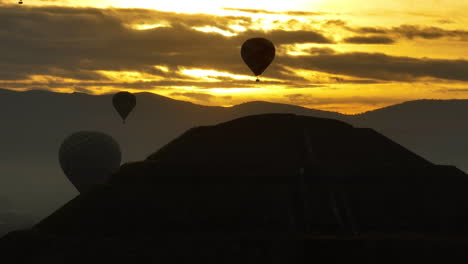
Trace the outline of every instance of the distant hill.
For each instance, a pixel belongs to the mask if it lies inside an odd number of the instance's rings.
[[[30,262],[62,263],[65,259],[77,263],[91,260],[124,260],[137,259],[153,263],[178,263],[188,261],[195,263],[239,263],[245,260],[250,263],[295,263],[316,261],[334,263],[350,262],[371,263],[409,263],[408,259],[431,263],[437,260],[453,258],[454,253],[465,261],[468,257],[462,249],[468,242],[468,198],[465,194],[468,187],[468,176],[454,167],[435,165],[371,129],[354,127],[338,120],[283,114],[266,114],[245,117],[216,125],[193,128],[152,154],[146,160],[123,165],[109,183],[74,199],[35,226],[32,230],[12,233],[0,240],[0,250],[5,251],[4,257]]]
[[[348,116],[337,113],[315,110],[291,105],[262,102],[250,102],[231,107],[214,107],[197,105],[192,103],[174,100],[150,93],[137,93],[137,105],[124,126],[111,104],[111,95],[94,96],[80,93],[66,94],[43,91],[16,92],[0,89],[0,117],[2,121],[0,132],[0,193],[8,197],[14,209],[33,215],[36,220],[42,219],[78,194],[63,174],[57,162],[57,151],[63,139],[71,133],[81,130],[97,130],[111,135],[121,144],[124,162],[143,160],[152,153],[194,126],[212,125],[248,115],[267,113],[288,113],[341,120],[359,127],[367,127],[372,128],[428,160],[438,164],[454,165],[468,172],[468,149],[464,143],[468,130],[466,123],[468,110],[468,100],[440,101],[420,101],[410,102],[354,116]]]
[[[354,125],[361,127],[369,127],[373,128],[418,154],[436,163],[454,165],[463,170],[468,171],[468,100],[419,100],[404,103],[372,111],[352,117],[349,121]]]

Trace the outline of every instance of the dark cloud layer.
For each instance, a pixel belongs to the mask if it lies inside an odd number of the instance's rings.
[[[176,23],[190,27],[197,27],[212,26],[228,31],[232,31],[228,26],[237,25],[248,27],[252,24],[252,18],[245,16],[215,16],[208,14],[196,13],[198,14],[184,14],[146,9],[135,9],[101,9],[100,11],[109,16],[116,17],[129,24],[148,24],[167,23],[172,24]]]
[[[332,41],[318,32],[310,31],[292,31],[274,30],[266,33],[258,31],[245,31],[234,37],[228,37],[215,33],[200,32],[191,27],[212,26],[216,27],[220,24],[226,24],[227,19],[248,23],[248,19],[242,17],[230,18],[205,15],[188,15],[138,9],[114,9],[106,10],[87,8],[63,8],[53,7],[21,9],[0,7],[0,49],[4,51],[0,55],[0,78],[6,80],[24,79],[33,74],[38,74],[85,80],[105,80],[105,77],[93,72],[97,70],[118,71],[137,71],[160,75],[164,74],[154,68],[153,65],[165,65],[172,69],[182,67],[212,68],[235,73],[249,74],[239,55],[239,46],[248,38],[262,36],[271,39],[276,45],[300,43],[331,43]],[[148,17],[150,23],[156,23],[152,16],[161,14],[158,19],[170,22],[170,26],[141,31],[129,28],[127,24]],[[277,71],[272,75],[278,77],[286,77],[279,72],[277,66]]]
[[[468,81],[468,61],[464,60],[423,59],[391,56],[379,53],[362,53],[357,52],[353,53],[338,53],[325,55],[307,56],[303,56],[301,60],[291,60],[288,62],[302,68],[309,69],[335,74],[340,74],[354,76],[364,78],[370,78],[389,81],[399,81],[410,82],[417,81],[418,78],[427,77],[437,78],[451,80]]]
[[[200,82],[188,76],[182,75],[177,71],[183,67],[213,69],[238,74],[251,74],[239,55],[240,47],[245,40],[252,37],[265,37],[271,39],[280,49],[282,45],[305,43],[330,44],[329,48],[310,48],[310,56],[277,56],[273,65],[265,72],[266,76],[283,80],[285,85],[292,87],[307,85],[306,80],[285,67],[302,68],[337,74],[366,78],[362,81],[342,80],[342,82],[372,83],[377,80],[392,81],[414,81],[421,77],[429,77],[453,80],[468,81],[468,62],[461,60],[442,60],[395,57],[382,54],[356,53],[337,53],[331,48],[334,43],[333,39],[322,32],[310,30],[288,31],[283,30],[261,31],[248,30],[230,38],[217,33],[209,33],[198,31],[193,28],[209,26],[231,31],[229,25],[241,25],[248,26],[253,22],[247,17],[224,17],[202,14],[180,14],[141,9],[107,9],[44,7],[38,8],[17,8],[0,5],[0,81],[29,79],[32,75],[45,75],[89,81],[79,87],[106,85],[132,87],[144,89],[175,85],[191,85],[207,89],[220,87],[220,83],[212,82]],[[433,28],[410,26],[402,26],[394,29],[368,28],[351,29],[361,35],[345,39],[348,43],[371,44],[392,44],[395,33],[407,38],[437,38],[443,36],[463,36],[464,31],[446,31]],[[117,84],[96,71],[134,71],[156,75],[168,79],[161,81],[128,83],[122,82]],[[163,23],[169,26],[139,31],[128,26],[135,23],[142,24],[152,24]],[[250,81],[225,80],[221,83],[223,87],[251,87]],[[165,72],[153,67],[155,65],[166,65],[171,71]],[[53,86],[64,82],[50,80],[46,85]],[[328,23],[343,26],[347,26],[338,20]]]
[[[451,38],[457,40],[468,41],[468,31],[464,30],[450,30],[435,26],[419,25],[412,25],[404,24],[399,26],[389,27],[374,27],[370,26],[364,27],[353,27],[348,25],[347,21],[339,19],[334,19],[332,20],[328,20],[323,23],[324,26],[330,26],[339,27],[351,32],[363,35],[362,37],[376,37],[376,35],[382,37],[395,40],[400,39],[409,39],[411,40],[416,38],[429,39]],[[449,24],[454,22],[446,19],[444,20],[434,21],[439,24]],[[366,34],[372,34],[372,36]]]
[[[392,39],[388,37],[382,36],[356,36],[352,37],[346,38],[344,40],[345,43],[360,44],[393,44],[395,41]]]
[[[350,31],[362,34],[381,34],[388,35],[389,38],[393,36],[394,37],[410,39],[420,38],[425,39],[453,38],[464,41],[468,41],[468,31],[462,30],[448,30],[437,27],[432,26],[430,27],[426,26],[412,25],[403,25],[396,27],[389,28],[375,27],[364,27],[354,28],[343,25],[341,25]]]

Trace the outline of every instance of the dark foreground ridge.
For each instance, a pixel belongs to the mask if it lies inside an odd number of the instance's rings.
[[[364,263],[446,263],[453,259],[468,259],[468,197],[465,193],[468,188],[468,175],[453,167],[435,165],[414,154],[371,129],[355,128],[341,121],[284,114],[268,114],[241,118],[214,126],[193,128],[143,161],[124,165],[109,183],[74,199],[30,230],[13,232],[0,240],[0,250],[17,263],[70,263],[124,261],[135,263],[141,261],[156,263],[341,263],[345,261]]]

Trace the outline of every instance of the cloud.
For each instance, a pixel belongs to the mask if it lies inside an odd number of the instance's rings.
[[[227,31],[231,31],[230,26],[237,25],[248,27],[253,23],[252,18],[247,16],[216,16],[208,14],[196,13],[198,14],[186,14],[147,9],[100,9],[105,15],[118,18],[119,19],[126,24],[152,24],[165,23],[172,24],[177,23],[189,27],[202,27],[209,26],[219,28]]]
[[[311,43],[330,44],[334,42],[334,41],[328,38],[322,34],[317,32],[304,30],[296,31],[277,30],[273,30],[265,34],[266,37],[271,40],[277,45],[287,44],[306,43]],[[251,31],[240,35],[241,38],[244,35],[249,35],[253,37],[254,36],[259,34],[259,32]]]
[[[296,31],[273,30],[268,32],[249,30],[232,37],[228,37],[212,32],[201,32],[192,28],[196,26],[226,24],[226,20],[249,22],[243,17],[228,18],[209,15],[188,15],[138,9],[108,9],[47,7],[24,9],[0,7],[0,49],[9,51],[0,54],[0,78],[4,80],[26,79],[32,75],[48,75],[81,80],[107,80],[105,76],[96,72],[100,70],[111,71],[136,71],[170,77],[175,71],[163,74],[152,66],[157,65],[164,65],[172,69],[180,67],[213,69],[240,74],[250,74],[239,55],[239,48],[246,39],[260,36],[269,38],[277,45],[301,43],[333,43],[330,39],[318,32],[305,30]],[[153,15],[162,14],[157,19],[171,21],[170,26],[138,31],[127,27],[128,22],[136,22],[147,17],[154,20]],[[273,77],[287,78],[280,71],[281,67],[277,66],[273,72]]]
[[[456,23],[452,20],[448,19],[440,19],[436,21],[437,23],[442,24],[451,24]]]
[[[389,30],[381,28],[373,27],[362,27],[358,28],[348,28],[350,31],[359,33],[368,34],[385,34],[389,33]]]
[[[300,16],[319,16],[324,15],[327,13],[321,12],[317,12],[297,11],[271,11],[260,9],[252,9],[232,8],[222,8],[225,10],[232,11],[236,11],[248,13],[259,14],[268,14],[279,15]]]
[[[324,55],[308,56],[303,56],[299,59],[291,57],[287,63],[303,69],[311,69],[328,73],[344,75],[388,81],[395,81],[412,82],[417,81],[421,78],[426,77],[460,81],[468,81],[468,61],[463,60],[425,59],[391,56],[380,53],[370,53],[354,52],[352,53],[340,53]]]
[[[392,44],[396,42],[392,39],[388,37],[382,36],[355,36],[353,37],[345,38],[344,41],[345,43],[360,44]]]
[[[326,28],[331,26],[341,28],[353,33],[364,34],[362,37],[375,37],[375,35],[386,35],[380,37],[385,37],[393,40],[401,38],[412,40],[416,38],[429,39],[451,38],[457,40],[468,41],[468,31],[464,30],[454,30],[444,29],[440,27],[433,26],[419,25],[405,24],[393,27],[374,27],[370,26],[364,27],[353,27],[348,25],[347,21],[339,19],[332,20],[326,20],[323,24]],[[436,21],[439,24],[449,24],[454,23],[452,20],[444,19],[440,19]],[[369,36],[366,34],[373,34],[373,36]]]
[[[40,87],[43,89],[52,89],[68,87],[71,88],[79,87],[81,89],[93,90],[97,87],[108,87],[145,90],[159,89],[157,90],[166,89],[173,87],[195,87],[202,89],[227,88],[225,89],[234,88],[255,88],[255,76],[250,80],[227,80],[220,82],[205,82],[197,80],[186,79],[173,79],[169,78],[159,81],[133,81],[129,82],[124,80],[118,81],[106,81],[100,82],[85,81],[87,82],[58,80],[51,75],[49,80],[46,82],[37,81],[27,82],[19,82],[15,83],[5,82],[0,80],[0,85],[5,87],[21,89],[26,89],[32,87]],[[305,88],[315,86],[310,84],[297,83],[289,81],[266,81],[262,79],[261,84],[264,85],[273,85],[282,86],[286,88]]]
[[[465,40],[468,40],[468,31],[460,30],[447,30],[436,27],[424,27],[413,25],[403,25],[392,29],[392,31],[401,35],[409,39],[412,39],[418,37],[426,39],[435,39],[445,37],[450,37],[457,38]]]
[[[0,6],[0,50],[5,51],[0,53],[0,84],[4,86],[23,88],[34,86],[51,88],[74,87],[89,89],[101,86],[140,89],[161,89],[173,86],[191,86],[208,89],[215,88],[248,88],[253,86],[251,80],[239,80],[228,77],[215,77],[223,82],[201,81],[194,77],[181,74],[182,68],[210,69],[240,75],[253,75],[240,58],[239,49],[245,40],[252,37],[265,37],[272,40],[280,51],[287,45],[310,43],[331,45],[309,48],[309,56],[290,56],[280,53],[264,75],[275,80],[261,83],[268,85],[276,85],[288,88],[316,87],[318,83],[313,83],[286,68],[299,68],[362,78],[358,80],[347,78],[337,79],[333,82],[366,84],[385,81],[399,81],[412,82],[424,77],[463,81],[468,79],[467,60],[441,60],[398,57],[377,53],[338,53],[331,48],[335,43],[332,37],[319,30],[307,29],[291,31],[276,29],[268,31],[250,29],[242,32],[234,32],[229,25],[244,25],[248,27],[253,23],[251,18],[240,16],[218,16],[203,14],[181,14],[142,9],[106,9],[49,7],[21,8]],[[372,44],[389,44],[396,36],[397,29],[375,28],[369,27],[352,29],[361,35],[345,39],[349,43]],[[401,26],[398,34],[407,38],[420,36],[428,38],[437,36],[439,31],[425,27]],[[147,80],[114,79],[102,71],[121,72],[135,72],[152,76]],[[215,32],[201,32],[194,28],[206,26],[214,27],[236,33],[236,36],[228,37]],[[161,23],[165,26],[144,30],[136,30],[129,26],[135,24]],[[343,27],[347,24],[341,20],[325,22]],[[164,65],[169,71],[158,69],[155,65]],[[10,80],[22,80],[23,83],[12,84]]]
[[[334,54],[337,52],[331,48],[327,47],[313,47],[303,51],[310,54],[311,55],[329,55]]]
[[[396,27],[389,28],[377,27],[362,27],[354,28],[350,27],[345,24],[340,25],[348,30],[352,32],[363,34],[382,34],[395,37],[402,38],[410,39],[411,40],[417,38],[428,39],[451,38],[457,39],[459,40],[468,41],[468,31],[462,30],[448,30],[437,27],[431,26],[431,27],[416,25],[403,25]]]
[[[323,24],[326,26],[336,26],[345,27],[347,24],[347,22],[341,19],[328,19],[330,20],[325,20]]]

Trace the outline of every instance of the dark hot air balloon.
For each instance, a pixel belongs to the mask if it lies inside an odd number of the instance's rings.
[[[110,136],[100,132],[82,131],[73,134],[66,138],[61,145],[59,151],[59,159],[60,165],[63,171],[68,178],[81,194],[88,191],[98,184],[102,184],[106,182],[112,174],[119,168],[121,160],[121,152],[118,143]]]
[[[136,104],[136,97],[132,93],[126,92],[119,92],[113,96],[112,102],[114,107],[121,117],[124,124],[126,119],[130,113],[134,108]]]
[[[257,77],[257,82],[259,81],[258,76],[262,74],[265,70],[271,63],[275,57],[275,48],[272,42],[266,39],[262,38],[251,38],[244,42],[241,48],[241,54],[242,58],[247,65],[251,70]]]

